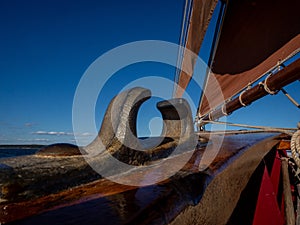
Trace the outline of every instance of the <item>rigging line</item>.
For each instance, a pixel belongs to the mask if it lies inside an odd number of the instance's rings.
[[[227,122],[215,121],[207,120],[203,120],[203,122],[208,123],[222,125],[234,126],[247,128],[260,129],[264,130],[265,131],[276,131],[286,133],[290,135],[293,135],[291,134],[299,129],[293,128],[280,128],[264,126],[248,125],[244,124],[240,124]]]
[[[298,168],[300,168],[300,161],[299,157],[300,151],[300,129],[299,130],[295,132],[292,136],[291,141],[291,150],[292,156]],[[298,128],[300,128],[299,125],[298,124]]]
[[[182,24],[182,26],[179,43],[183,48],[180,48],[178,52],[177,64],[177,68],[182,68],[178,66],[181,64],[182,64],[182,60],[183,56],[184,48],[186,45],[188,33],[188,28],[190,24],[190,17],[192,4],[193,0],[186,0]],[[177,69],[177,74],[181,73],[180,72],[180,69]]]
[[[299,174],[300,164],[300,160],[299,156],[300,152],[300,121],[297,126],[298,130],[292,135],[291,140],[290,146],[291,148],[291,155],[297,167],[297,172],[296,170],[295,175],[299,180]],[[299,185],[297,185],[298,189],[299,192]],[[299,201],[299,197],[298,195],[298,199]],[[298,206],[299,208],[299,205]]]
[[[195,133],[200,136],[212,134],[222,135],[225,134],[229,135],[232,134],[245,134],[262,133],[266,131],[259,129],[261,130],[228,130],[230,131],[226,130],[210,131],[199,131]],[[270,130],[267,132],[274,133],[278,133],[278,130]]]
[[[299,53],[300,53],[300,48],[298,48],[285,58],[282,60],[280,60],[280,64],[278,64],[278,63],[262,74],[255,80],[248,84],[252,85],[253,84],[263,77],[269,75],[274,74],[271,72],[278,68],[278,66],[282,65],[283,64],[287,61],[294,57],[295,56]],[[235,94],[233,96],[229,97],[229,99],[234,97],[235,96],[239,93],[242,92],[245,87],[244,87]],[[277,70],[276,73],[278,72]]]
[[[248,105],[244,103],[242,99],[242,95],[247,91],[245,90],[242,92],[241,93],[239,96],[239,101],[242,106],[245,107]]]
[[[184,13],[182,21],[180,37],[179,41],[179,45],[183,44],[182,43],[183,35],[185,24],[186,17],[186,13],[188,2],[188,0],[186,0],[185,3],[184,12],[182,13]],[[182,50],[181,47],[179,47],[178,52],[176,65],[177,65],[176,69],[175,78],[175,83],[177,82],[179,78],[178,79],[179,75],[179,66],[181,59]],[[174,85],[173,90],[173,97],[176,91],[176,85]]]
[[[192,10],[193,1],[195,0],[189,0],[189,4],[188,6],[186,18],[187,18],[186,21],[186,25],[184,35],[184,37],[183,42],[184,40],[183,46],[185,47],[187,43],[187,40],[189,28],[191,21],[190,22],[191,18]]]
[[[298,108],[300,109],[300,105],[292,96],[291,97],[283,87],[281,90],[284,95]]]
[[[184,49],[186,45],[188,33],[188,29],[190,22],[189,23],[191,12],[191,8],[193,0],[186,0],[185,3],[184,13],[182,22],[180,38],[179,43],[180,46],[178,50],[178,53],[176,65],[175,80],[174,78],[175,82],[173,89],[173,95],[174,97],[177,89],[177,85],[175,84],[179,82],[179,78],[182,66],[183,59]]]
[[[276,65],[272,67],[266,72],[262,74],[259,78],[248,84],[253,84],[257,81],[264,76],[269,75],[277,68],[278,68],[278,62]],[[300,53],[300,48],[298,48],[285,58],[284,59],[280,61],[281,65],[295,56],[299,53]],[[233,98],[243,91],[246,88],[242,88],[242,89],[238,91],[238,92],[227,99],[226,98],[225,102],[228,100]],[[203,115],[198,115],[199,118],[203,118],[207,116],[212,110],[210,110],[210,111]],[[221,104],[214,108],[217,108],[219,107],[223,104]],[[278,71],[275,73],[274,74],[278,73]],[[296,58],[295,61],[297,60]],[[198,109],[199,111],[199,108]]]
[[[227,10],[228,3],[221,1],[220,0],[221,4],[220,10],[217,21],[216,26],[217,31],[215,31],[212,43],[211,51],[207,65],[210,66],[207,68],[205,82],[204,80],[204,85],[205,85],[203,89],[200,97],[197,112],[199,118],[200,116],[199,114],[200,110],[200,106],[202,102],[202,98],[205,90],[209,74],[210,68],[212,67],[212,63],[214,59],[216,53],[217,47],[219,42],[222,29],[224,22],[224,20]]]
[[[274,74],[273,73],[269,73],[269,74],[264,81],[265,82],[261,82],[258,84],[263,86],[265,91],[269,94],[272,95],[276,95],[278,92],[278,90],[273,91],[268,87],[267,82],[270,76]]]
[[[184,13],[183,17],[180,37],[179,44],[181,45],[183,42],[184,35],[183,35],[185,28],[186,18],[188,3],[189,0],[186,0],[185,3]],[[180,63],[181,58],[182,50],[180,47],[178,51],[177,64],[177,70],[179,70],[178,67]]]

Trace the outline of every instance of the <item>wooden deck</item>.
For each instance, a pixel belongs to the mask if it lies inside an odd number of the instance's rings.
[[[226,224],[235,208],[242,192],[246,186],[251,176],[263,158],[280,140],[277,134],[260,133],[262,134],[242,134],[225,136],[220,150],[212,162],[205,162],[203,155],[214,151],[215,146],[212,142],[205,146],[199,146],[194,152],[188,163],[172,177],[157,184],[143,187],[128,186],[116,183],[104,178],[93,179],[80,185],[66,188],[61,190],[54,187],[51,194],[51,182],[47,186],[47,182],[42,186],[50,189],[44,193],[35,196],[31,194],[29,200],[24,194],[23,197],[2,199],[0,203],[0,222],[4,224],[95,224],[217,224]],[[128,173],[120,175],[125,179],[137,179],[148,174],[142,166]],[[180,160],[183,155],[175,155],[174,157],[165,159],[171,169],[175,160]],[[16,159],[6,159],[0,161],[2,167],[12,168],[11,163]],[[86,170],[78,171],[78,178],[89,176]],[[210,164],[203,172],[201,168],[207,164],[206,163]],[[211,139],[218,140],[220,136],[216,135]],[[2,185],[2,197],[6,194]],[[77,161],[83,160],[76,158]]]

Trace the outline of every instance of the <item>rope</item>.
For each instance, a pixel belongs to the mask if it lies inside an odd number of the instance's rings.
[[[246,90],[244,90],[244,91],[240,93],[239,97],[239,101],[242,106],[244,107],[248,106],[243,102],[242,97],[243,93],[244,94]]]
[[[281,90],[284,95],[298,108],[300,109],[300,105],[292,96],[291,97],[283,87]]]
[[[291,154],[299,170],[300,168],[300,123],[298,123],[298,129],[292,128],[279,128],[264,126],[256,126],[252,125],[238,124],[234,123],[217,121],[208,120],[204,120],[201,122],[208,123],[221,125],[238,126],[236,127],[254,128],[259,130],[252,130],[228,131],[230,132],[222,131],[214,131],[213,133],[224,133],[228,134],[230,133],[235,134],[248,133],[269,132],[274,132],[283,133],[287,134],[291,136]]]
[[[205,120],[202,122],[208,123],[222,125],[236,126],[239,127],[251,128],[260,129],[258,130],[247,131],[243,133],[254,133],[263,131],[266,132],[278,132],[287,134],[291,136],[292,136],[291,141],[291,149],[292,157],[294,160],[298,168],[300,168],[300,122],[298,125],[298,129],[294,128],[279,128],[264,126],[257,126],[251,125],[239,124],[227,122],[215,121],[209,120]],[[241,133],[244,131],[232,131],[237,133]]]
[[[300,149],[300,128],[299,130],[295,132],[292,136],[291,141],[291,150],[292,156],[298,168],[300,168],[300,161],[299,157]]]
[[[181,47],[178,50],[177,61],[176,66],[177,64],[177,68],[175,74],[175,79],[174,77],[175,83],[179,84],[178,83],[180,78],[180,76],[182,65],[184,54],[184,48],[186,47],[188,32],[189,27],[190,23],[190,19],[192,8],[192,4],[193,0],[186,0],[185,3],[183,18],[182,22],[180,38],[179,43]],[[177,90],[177,85],[174,85],[173,91],[173,95],[174,97]]]
[[[209,120],[212,121],[212,120],[211,116],[212,112],[208,114]]]
[[[278,90],[273,91],[268,87],[267,82],[269,78],[272,74],[271,72],[267,77],[264,82],[260,82],[259,84],[263,86],[265,91],[269,94],[272,95],[274,95],[278,93]]]
[[[225,110],[226,104],[225,102],[221,108],[221,112],[222,110],[223,115],[228,116],[229,114],[228,115],[226,108]]]
[[[285,58],[281,60],[280,61],[280,65],[278,63],[259,76],[256,80],[251,81],[251,84],[255,83],[257,81],[264,76],[268,74],[270,76],[274,70],[280,66],[281,67],[285,67],[286,66],[282,64],[286,63],[289,60],[296,56],[296,55],[300,53],[300,48],[297,49]],[[237,94],[242,92],[244,88],[243,88],[239,90],[233,95],[228,98],[229,99],[234,98]],[[200,114],[200,110],[203,98],[202,100],[202,97],[199,103],[198,109],[198,113]],[[259,83],[268,89],[268,86],[263,84],[266,82],[264,81]],[[208,115],[208,113],[206,113],[199,118],[204,117]],[[205,81],[204,91],[206,88],[207,83]],[[240,101],[241,105],[244,106],[243,103],[244,105],[243,101]],[[268,90],[271,92],[272,92],[270,89]],[[241,99],[240,96],[239,99]],[[300,83],[300,78],[299,81]],[[267,90],[266,91],[269,93]]]
[[[200,135],[198,136],[205,135],[213,134],[216,135],[222,135],[227,134],[225,135],[242,134],[251,134],[262,133],[266,131],[260,130],[224,130],[212,131],[208,131],[202,130],[204,131],[197,131],[196,134]],[[278,133],[278,131],[268,131],[271,133]]]
[[[291,135],[293,135],[294,132],[298,130],[299,129],[289,128],[278,128],[265,126],[261,126],[249,125],[241,124],[226,122],[217,121],[207,120],[203,120],[202,122],[214,124],[223,125],[234,126],[247,128],[258,129],[262,130],[266,132],[276,132],[285,133]]]

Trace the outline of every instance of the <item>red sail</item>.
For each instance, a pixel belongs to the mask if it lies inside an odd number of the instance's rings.
[[[199,114],[203,116],[224,103],[225,100],[229,99],[241,91],[251,83],[256,81],[279,62],[285,59],[300,48],[300,15],[299,11],[300,7],[300,0],[232,0],[227,2],[227,8],[215,56],[212,65],[212,69],[208,76],[199,108]],[[206,31],[213,12],[216,6],[217,0],[194,0],[188,29],[185,47],[198,55]],[[189,82],[194,71],[196,57],[184,52],[182,62],[182,70],[178,77],[178,84],[181,88],[175,89],[175,97],[181,97]]]
[[[275,66],[279,62],[285,59],[300,48],[300,15],[299,11],[300,7],[300,0],[241,0],[239,1],[229,1],[215,57],[212,66],[212,71],[208,76],[205,91],[199,107],[199,115],[205,115],[228,99],[237,94],[251,83],[255,81],[265,74],[269,69]]]
[[[187,38],[185,47],[196,54],[194,55],[189,53],[188,51],[183,53],[182,65],[182,69],[179,75],[177,83],[180,88],[176,88],[175,91],[174,97],[181,97],[184,91],[188,85],[193,74],[194,67],[196,62],[196,58],[195,58],[198,54],[208,26],[214,10],[218,1],[219,0],[194,0],[192,4],[192,10],[190,19],[189,24],[189,28],[187,34]]]

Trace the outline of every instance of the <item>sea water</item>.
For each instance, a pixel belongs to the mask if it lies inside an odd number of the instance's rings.
[[[33,147],[35,148],[25,147],[0,147],[0,158],[15,157],[15,156],[30,155],[34,154],[41,148]]]

